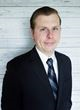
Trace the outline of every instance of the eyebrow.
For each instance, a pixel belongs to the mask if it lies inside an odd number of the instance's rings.
[[[47,26],[39,26],[39,28],[47,28]],[[55,25],[57,26],[52,26],[52,28],[55,27],[62,27],[59,25]]]

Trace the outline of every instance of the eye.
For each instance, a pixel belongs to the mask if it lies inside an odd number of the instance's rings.
[[[44,29],[46,28],[43,28],[39,30],[43,31],[46,30]]]
[[[40,31],[46,31],[46,30],[45,26],[44,28],[41,28]]]
[[[60,29],[57,27],[53,27],[53,31],[56,31]]]

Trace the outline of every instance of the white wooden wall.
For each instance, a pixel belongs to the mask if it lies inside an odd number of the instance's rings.
[[[61,41],[57,49],[57,50],[66,54],[71,58],[72,62],[73,71],[72,74],[73,81],[72,96],[73,105],[71,110],[80,110],[80,0],[0,0],[0,96],[1,98],[1,93],[2,81],[5,73],[6,67],[7,62],[13,58],[14,57],[23,53],[27,51],[33,46],[33,42],[31,39],[31,37],[29,25],[29,19],[33,11],[39,7],[46,5],[49,6],[56,8],[59,12],[61,16],[62,20],[62,26]]]

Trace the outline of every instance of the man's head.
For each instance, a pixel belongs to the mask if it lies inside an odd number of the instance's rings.
[[[34,29],[36,24],[35,21],[38,16],[43,15],[48,16],[52,14],[56,14],[58,16],[60,25],[61,25],[61,19],[59,15],[57,10],[53,8],[47,6],[43,6],[45,7],[42,7],[34,11],[30,19],[30,26],[33,31]]]
[[[38,49],[43,53],[49,56],[50,55],[51,55],[56,47],[57,43],[59,42],[60,36],[61,19],[58,13],[55,9],[48,7],[43,7],[38,9],[33,13],[33,14],[30,20],[31,25],[32,35]]]

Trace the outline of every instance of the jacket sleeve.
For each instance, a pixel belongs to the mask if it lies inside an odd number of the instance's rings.
[[[10,64],[8,64],[6,73],[5,74],[3,81],[2,90],[2,91],[1,106],[2,110],[22,110],[21,107],[21,98],[20,85],[20,81],[18,77],[16,76],[18,76],[17,73],[18,73],[17,69],[10,66]]]

